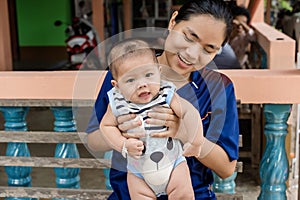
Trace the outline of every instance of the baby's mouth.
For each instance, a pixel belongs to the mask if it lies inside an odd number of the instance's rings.
[[[142,97],[146,97],[150,95],[150,92],[143,92],[139,94],[139,97],[144,98]]]

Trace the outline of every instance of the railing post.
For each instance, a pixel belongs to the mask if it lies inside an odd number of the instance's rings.
[[[287,199],[286,192],[286,182],[288,178],[288,161],[285,148],[285,138],[287,134],[287,121],[290,114],[291,109],[291,105],[287,104],[268,104],[264,106],[264,111],[266,122],[264,131],[266,138],[266,145],[264,153],[260,163],[261,192],[258,198],[260,200],[283,200]]]
[[[27,131],[27,124],[25,118],[28,112],[29,108],[25,107],[0,107],[0,110],[3,114],[5,121],[4,127],[6,131]],[[32,167],[22,167],[14,166],[12,167],[4,167],[8,177],[8,186],[21,187],[31,187],[31,177],[30,175]],[[13,142],[7,144],[6,156],[11,156],[20,157],[18,156],[26,157],[30,157],[30,153],[28,147],[26,143],[11,143]],[[33,198],[25,198],[10,197],[5,200],[27,200]]]
[[[112,190],[112,188],[110,182],[110,178],[109,173],[110,175],[110,169],[108,168],[103,170],[105,178],[105,181],[106,189]],[[110,151],[105,152],[104,156],[104,160],[105,159],[111,160],[112,158],[113,151],[112,150]]]
[[[76,123],[73,116],[72,108],[70,107],[52,107],[51,109],[53,112],[55,118],[54,125],[54,131],[59,132],[74,132],[77,130]],[[54,169],[56,176],[56,184],[58,188],[79,188],[80,186],[80,178],[79,174],[80,170],[79,168],[56,168]],[[55,157],[58,158],[80,158],[79,153],[76,144],[72,144],[60,143],[56,145],[55,153]]]
[[[213,187],[213,191],[219,193],[234,194],[235,192],[235,185],[236,187],[235,181],[237,174],[237,172],[234,172],[230,177],[223,179],[221,178],[213,172],[214,182]]]

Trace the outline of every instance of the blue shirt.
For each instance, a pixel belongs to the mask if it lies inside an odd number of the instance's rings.
[[[206,66],[212,69],[242,69],[242,67],[241,67],[238,59],[236,56],[234,51],[230,45],[231,44],[226,43],[222,48],[222,49],[221,53],[216,55],[214,58],[214,59]]]
[[[239,129],[236,101],[233,84],[228,77],[220,73],[206,68],[204,68],[199,71],[192,72],[191,77],[192,81],[176,91],[177,93],[194,105],[194,106],[199,112],[202,118],[204,135],[209,140],[216,143],[224,149],[231,161],[238,159],[238,151]],[[215,194],[209,189],[213,182],[213,178],[212,171],[201,163],[194,157],[187,157],[187,162],[190,170],[191,178],[195,194],[195,199],[216,199]],[[117,200],[118,199],[130,199],[127,184],[126,161],[120,153],[114,150],[112,158],[112,166],[110,172],[110,182],[114,191],[109,199]],[[99,128],[99,123],[106,111],[109,102],[108,99],[107,92],[112,88],[111,83],[112,76],[110,72],[108,72],[105,79],[95,104],[94,110],[86,132],[91,133]],[[159,199],[167,199],[166,195],[158,198]]]

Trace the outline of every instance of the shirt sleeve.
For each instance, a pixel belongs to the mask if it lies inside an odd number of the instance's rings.
[[[233,84],[230,80],[230,83],[227,83],[224,88],[224,91],[219,94],[213,101],[216,101],[212,105],[212,112],[211,121],[206,136],[210,141],[215,142],[224,149],[228,156],[230,161],[238,159],[239,145],[238,147],[239,137],[239,126],[236,101]]]
[[[236,97],[235,96],[233,83],[230,83],[225,89],[227,96],[227,102],[226,117],[223,130],[222,131],[221,136],[221,140],[219,140],[218,144],[223,147],[223,148],[227,153],[229,157],[230,161],[239,159],[238,158],[239,146],[239,125],[237,109]]]
[[[171,82],[162,80],[161,83],[161,88],[163,88],[164,92],[162,93],[166,94],[166,102],[169,106],[176,90],[176,86]]]
[[[105,113],[106,113],[107,107],[109,103],[107,92],[112,88],[111,82],[112,78],[110,71],[109,71],[106,76],[102,84],[101,89],[96,100],[93,110],[91,114],[90,120],[85,132],[87,133],[91,133],[98,129],[99,129],[99,125]]]

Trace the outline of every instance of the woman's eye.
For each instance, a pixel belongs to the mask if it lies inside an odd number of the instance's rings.
[[[131,78],[132,79],[129,79],[125,82],[127,83],[131,83],[135,80]]]
[[[189,42],[193,42],[194,41],[185,34],[184,35],[184,39]]]
[[[212,51],[204,48],[204,50],[203,48],[204,53],[209,54],[214,53]]]
[[[215,53],[219,51],[219,48],[218,48],[213,45],[207,45],[204,47],[204,51],[205,49],[206,53],[211,54]]]
[[[153,76],[153,73],[148,73],[144,76],[149,77]]]
[[[203,48],[204,52],[208,54],[211,54],[216,52],[216,49],[209,47],[205,48]]]

